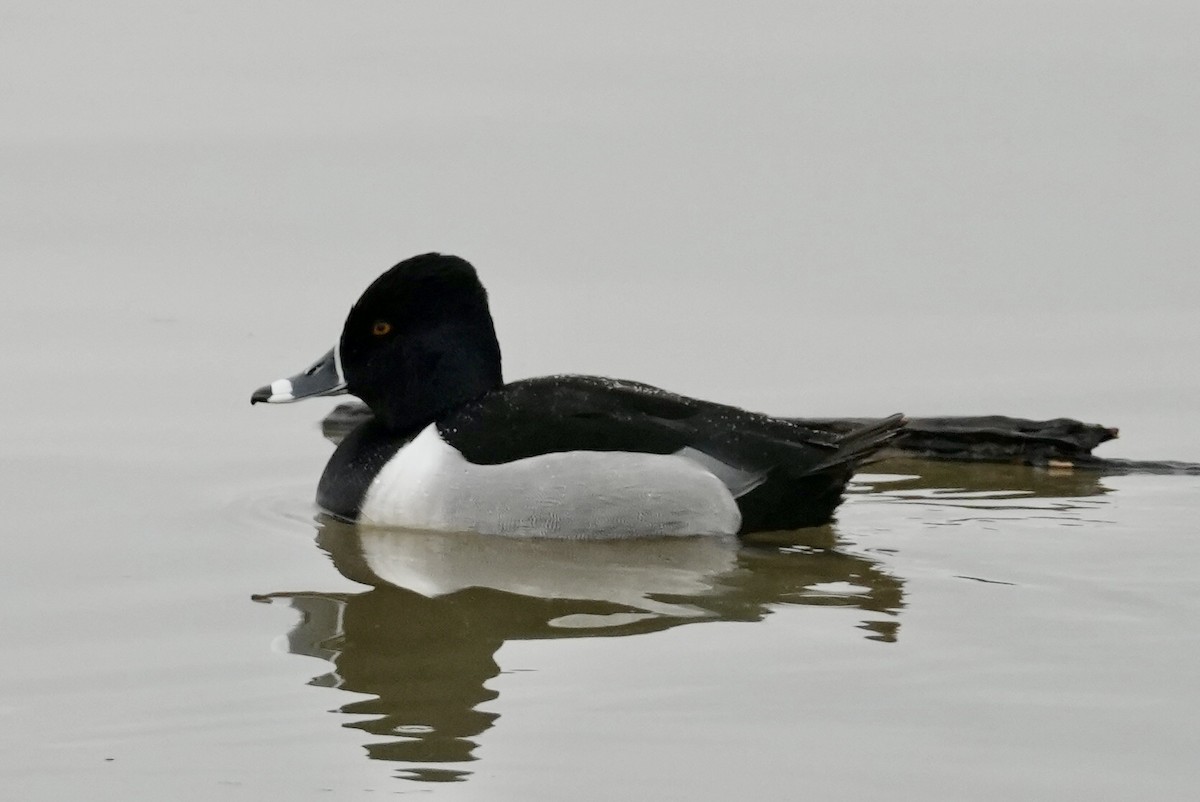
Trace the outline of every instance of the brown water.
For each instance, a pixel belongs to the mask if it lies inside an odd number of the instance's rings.
[[[489,287],[510,378],[565,370],[621,376],[761,410],[797,415],[958,414],[1069,415],[1122,428],[1106,456],[1199,460],[1198,190],[1195,4],[934,4],[624,5],[586,11],[530,4],[466,7],[378,3],[332,8],[222,3],[155,6],[11,3],[4,15],[0,143],[3,372],[0,466],[7,549],[1,565],[0,788],[5,799],[353,799],[414,792],[456,799],[1109,799],[1193,799],[1200,774],[1198,479],[889,462],[860,477],[835,526],[746,544],[724,541],[567,544],[359,531],[316,520],[312,492],[329,448],[315,427],[329,403],[250,409],[248,392],[323,353],[362,287],[393,260],[436,247],[472,258]]]

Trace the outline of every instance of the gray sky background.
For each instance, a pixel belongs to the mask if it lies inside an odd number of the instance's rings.
[[[491,292],[510,377],[564,371],[613,374],[781,413],[995,412],[1089,417],[1141,430],[1129,454],[1200,457],[1197,435],[1178,432],[1200,398],[1197,270],[1200,118],[1200,5],[1190,2],[837,3],[553,3],[7,2],[0,11],[0,211],[6,292],[0,324],[14,368],[32,387],[101,379],[101,365],[125,371],[99,394],[108,402],[169,395],[170,362],[193,362],[218,383],[222,403],[300,366],[329,346],[351,301],[380,269],[421,250],[454,251],[476,262]],[[42,325],[62,315],[87,327]]]

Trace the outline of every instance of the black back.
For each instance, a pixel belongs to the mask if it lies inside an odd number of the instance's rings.
[[[674,394],[645,384],[588,376],[553,376],[515,382],[444,415],[437,421],[440,434],[469,460],[478,464],[496,464],[552,452],[575,451],[620,451],[668,454],[689,447],[739,471],[761,474],[763,480],[736,498],[743,518],[740,532],[795,529],[829,522],[854,471],[903,428],[905,421],[899,414],[838,435],[788,420]]]
[[[689,446],[742,470],[763,470],[781,462],[817,464],[837,452],[838,437],[802,425],[729,406],[678,395],[641,383],[590,376],[563,375],[517,381],[445,414],[437,420],[441,436],[473,463],[496,464],[552,452],[573,451],[623,451],[667,454]]]

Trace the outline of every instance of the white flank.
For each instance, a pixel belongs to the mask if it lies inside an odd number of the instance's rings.
[[[735,534],[741,523],[740,511],[724,483],[698,463],[677,455],[581,451],[547,454],[498,465],[474,465],[441,439],[435,425],[430,424],[384,466],[368,490],[359,519],[363,524],[443,531],[472,531],[490,534],[579,538],[720,534]]]

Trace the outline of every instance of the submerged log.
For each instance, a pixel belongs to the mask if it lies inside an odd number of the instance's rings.
[[[896,458],[947,461],[1003,463],[1058,469],[1081,469],[1109,474],[1142,473],[1200,475],[1200,464],[1168,461],[1140,461],[1102,458],[1091,454],[1094,448],[1118,436],[1118,429],[1066,418],[1038,421],[1013,417],[992,415],[988,416],[915,417],[909,419],[907,427],[881,454],[881,458]],[[332,410],[322,422],[323,435],[336,444],[351,430],[372,416],[370,411],[363,403],[344,403]],[[815,429],[837,433],[845,432],[874,420],[869,418],[791,418],[796,422]]]

